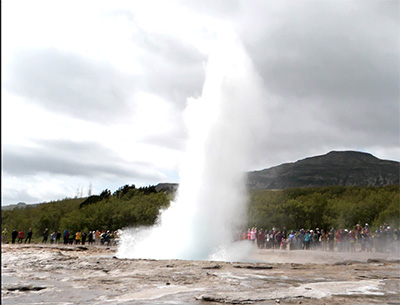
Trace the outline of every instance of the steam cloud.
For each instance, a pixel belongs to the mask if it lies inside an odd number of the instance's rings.
[[[158,223],[154,227],[123,230],[117,256],[123,258],[184,259],[218,259],[222,260],[239,259],[238,254],[241,250],[234,243],[233,234],[244,225],[246,210],[245,172],[248,168],[249,160],[256,134],[259,129],[261,104],[264,97],[261,81],[241,43],[232,31],[226,30],[221,34],[209,56],[206,68],[206,77],[201,97],[196,99],[188,98],[185,119],[189,136],[186,152],[180,168],[180,184],[176,200],[161,215]],[[234,256],[230,255],[232,251],[236,252]]]

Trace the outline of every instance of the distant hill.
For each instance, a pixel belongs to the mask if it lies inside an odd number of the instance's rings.
[[[6,206],[2,206],[2,210],[7,210],[20,209],[24,209],[27,205],[27,204],[23,202],[19,202],[19,203]]]
[[[18,202],[20,203],[8,205],[6,206],[2,206],[1,209],[4,210],[8,210],[21,209],[25,209],[28,205],[28,204],[27,204],[23,202]],[[33,207],[38,205],[40,204],[29,204],[29,208],[30,207]]]
[[[179,186],[179,184],[175,183],[160,183],[155,186],[156,191],[158,192],[162,191],[168,194],[176,192]]]
[[[353,151],[332,151],[325,155],[311,157],[292,163],[287,163],[271,168],[258,171],[248,172],[248,189],[284,189],[294,187],[311,187],[334,186],[338,185],[345,186],[382,186],[386,185],[399,184],[400,170],[400,162],[379,159],[368,153]]]

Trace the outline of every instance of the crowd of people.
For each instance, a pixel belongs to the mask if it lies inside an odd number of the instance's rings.
[[[335,230],[333,227],[329,230],[319,229],[320,228],[306,230],[304,229],[295,230],[279,229],[274,227],[270,230],[258,229],[255,227],[239,232],[236,239],[241,240],[247,240],[253,243],[260,249],[303,250],[314,250],[348,252],[354,252],[358,251],[365,252],[386,252],[390,251],[395,252],[400,252],[400,229],[394,230],[387,222],[374,231],[371,231],[367,222],[363,227],[357,223],[352,230],[344,229]],[[52,244],[97,245],[114,246],[118,244],[119,240],[119,231],[102,230],[84,231],[79,230],[75,232],[67,229],[63,231],[53,231],[51,234],[47,227],[41,235],[41,242],[44,244],[48,243]],[[31,243],[33,232],[30,227],[25,237],[23,230],[18,231],[14,229],[11,233],[11,244]],[[8,243],[8,232],[6,228],[2,232],[2,243]]]
[[[381,226],[372,233],[367,222],[363,228],[360,224],[356,224],[352,230],[342,229],[335,230],[333,227],[329,230],[319,229],[319,228],[307,230],[303,229],[289,231],[285,227],[281,230],[274,227],[270,230],[258,229],[256,227],[250,228],[239,233],[238,239],[251,241],[260,249],[303,250],[316,250],[329,251],[348,252],[354,252],[358,251],[365,252],[380,252],[395,251],[400,252],[400,229],[395,230],[387,223]]]
[[[44,244],[48,243],[53,244],[64,244],[87,245],[98,245],[113,246],[117,245],[119,238],[119,231],[101,230],[95,230],[86,232],[81,230],[74,232],[67,229],[62,233],[58,230],[51,233],[47,227],[43,232],[41,236],[41,242]],[[31,243],[32,238],[33,234],[32,228],[29,229],[25,237],[23,230],[17,231],[15,228],[11,233],[11,243],[14,244]],[[2,243],[9,243],[8,237],[9,238],[7,229],[5,228],[2,232]]]

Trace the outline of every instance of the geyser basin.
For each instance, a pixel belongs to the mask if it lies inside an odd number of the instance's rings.
[[[181,165],[180,176],[180,184],[176,200],[172,202],[170,208],[162,213],[155,227],[123,230],[117,256],[121,258],[186,259],[204,260],[209,259],[230,260],[239,258],[242,248],[233,243],[233,234],[244,224],[246,200],[244,174],[248,167],[250,153],[260,118],[260,106],[263,98],[261,81],[242,45],[232,31],[224,31],[220,36],[209,56],[206,68],[206,77],[201,97],[196,99],[188,99],[185,114],[185,120],[189,136],[185,155]]]

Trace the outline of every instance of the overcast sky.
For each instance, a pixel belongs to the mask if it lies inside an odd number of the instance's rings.
[[[265,93],[265,106],[259,111],[266,118],[248,170],[258,170],[337,150],[354,150],[368,152],[381,159],[400,160],[399,91],[399,1],[260,1],[256,0],[162,1],[35,1],[6,0],[2,3],[2,206],[20,202],[37,203],[88,194],[90,188],[95,195],[107,188],[113,191],[126,184],[144,186],[167,182],[179,182],[178,170],[187,138],[183,117],[188,97],[200,97],[205,76],[205,64],[221,27],[232,27],[242,42],[263,82]]]

